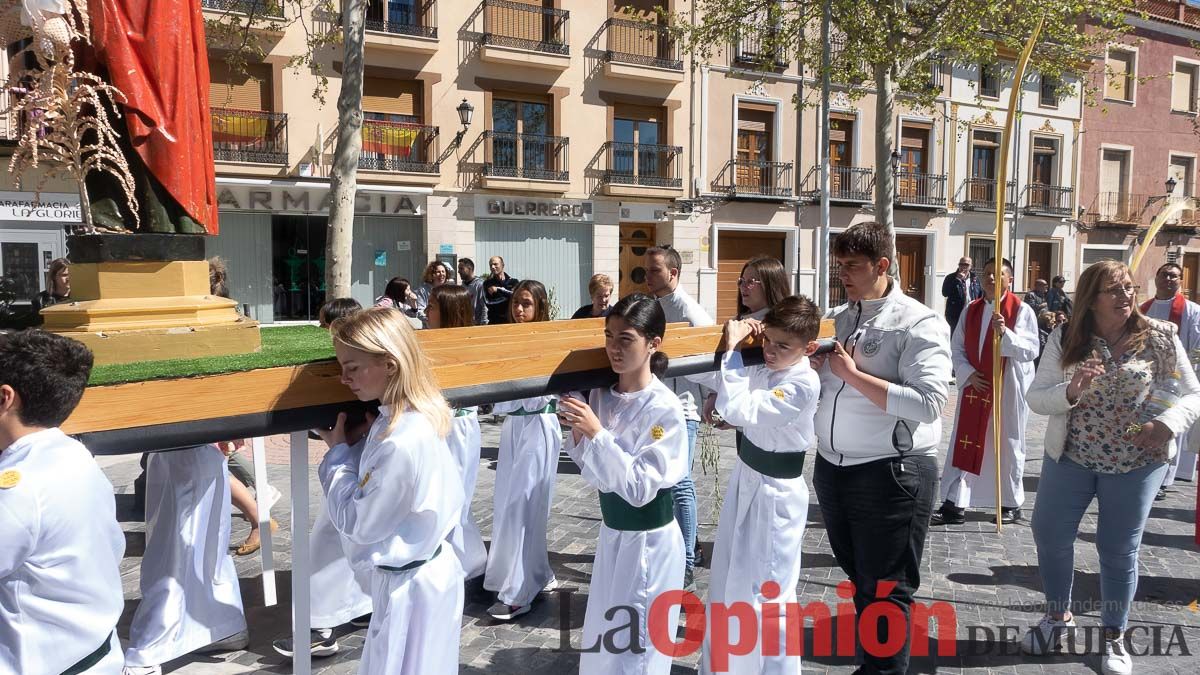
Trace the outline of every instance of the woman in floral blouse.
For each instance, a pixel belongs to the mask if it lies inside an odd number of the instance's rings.
[[[1138,554],[1143,528],[1175,447],[1171,440],[1175,434],[1184,433],[1200,415],[1200,386],[1172,324],[1146,318],[1138,312],[1130,270],[1121,262],[1107,261],[1090,266],[1079,278],[1075,316],[1051,335],[1027,398],[1032,411],[1050,416],[1045,439],[1045,457],[1032,523],[1048,614],[1024,636],[1021,646],[1026,653],[1041,655],[1055,650],[1076,625],[1070,610],[1073,573],[1073,548],[1084,513],[1095,498],[1099,504],[1096,539],[1101,571],[1102,621],[1105,633],[1102,673],[1132,673],[1132,666],[1123,635],[1137,584]],[[1180,397],[1175,405],[1145,424],[1138,423],[1146,399],[1157,383],[1178,376]]]

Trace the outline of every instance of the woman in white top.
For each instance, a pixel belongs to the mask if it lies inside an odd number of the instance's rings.
[[[651,641],[647,624],[651,602],[664,592],[683,588],[685,546],[680,528],[675,524],[671,488],[687,474],[687,436],[682,406],[676,394],[656,377],[666,371],[667,357],[660,349],[666,326],[665,314],[658,302],[646,295],[634,294],[620,300],[605,319],[606,352],[619,382],[612,388],[592,390],[587,403],[575,398],[562,399],[560,415],[571,430],[566,449],[580,469],[584,480],[599,490],[602,520],[583,627],[584,652],[580,661],[580,674],[664,675],[670,672],[672,657],[657,651]],[[665,625],[673,628],[678,622],[677,604],[671,610]],[[619,635],[610,650],[602,646],[605,634]],[[616,628],[637,623],[637,635]],[[635,615],[631,615],[622,608],[633,608]],[[593,645],[600,645],[596,651],[587,651]]]
[[[555,414],[557,399],[553,396],[542,396],[527,399],[498,403],[494,406],[494,413],[508,415],[502,427],[495,480],[492,537],[483,588],[497,593],[497,600],[487,611],[496,620],[510,620],[530,611],[532,601],[544,589],[551,589],[558,585],[549,563],[546,541],[547,526],[556,478],[562,430]],[[526,279],[514,289],[509,309],[512,324],[548,320],[548,296],[541,282]]]
[[[384,308],[369,308],[333,323],[334,349],[342,369],[342,380],[361,401],[380,400],[380,415],[372,424],[360,452],[346,443],[345,415],[341,413],[333,429],[319,431],[331,448],[318,469],[331,521],[342,536],[351,566],[371,571],[372,615],[359,673],[375,675],[449,675],[458,672],[458,649],[464,597],[462,568],[456,556],[443,543],[458,521],[463,503],[461,483],[445,441],[451,425],[450,408],[441,395],[415,333],[401,315]]]
[[[777,603],[781,607],[796,601],[796,590],[801,568],[801,547],[809,503],[809,492],[803,476],[805,452],[815,441],[813,421],[820,395],[820,383],[806,356],[815,349],[822,312],[809,298],[792,296],[781,301],[768,311],[763,320],[729,321],[725,327],[725,343],[732,347],[722,356],[716,408],[725,422],[738,428],[738,460],[733,469],[725,496],[714,548],[708,603],[715,604],[749,603],[759,615],[757,625],[766,626],[762,612],[763,602]],[[700,671],[756,675],[762,673],[799,675],[801,668],[799,653],[785,654],[786,633],[781,624],[776,637],[780,652],[770,657],[763,653],[764,640],[756,639],[749,653],[732,657],[715,654],[706,640]],[[744,366],[742,351],[752,337],[761,337],[764,365]],[[737,643],[738,637],[731,634],[729,643]]]
[[[460,521],[450,536],[450,542],[463,567],[468,580],[484,575],[487,559],[487,551],[480,532],[472,517],[470,507],[476,487],[481,451],[481,434],[477,407],[453,408],[454,417],[447,443],[462,478],[465,500]],[[473,325],[474,311],[473,299],[469,288],[459,285],[445,284],[433,289],[427,309],[428,328],[432,329],[469,327]]]

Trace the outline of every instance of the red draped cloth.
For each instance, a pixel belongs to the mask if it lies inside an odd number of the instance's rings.
[[[959,404],[958,420],[952,451],[952,466],[969,473],[979,475],[982,467],[986,437],[992,416],[993,397],[991,389],[976,390],[973,386],[966,386]],[[982,374],[988,383],[993,382],[993,337],[990,333],[983,340],[980,348],[980,332],[991,325],[982,323],[986,301],[981,297],[968,305],[963,330],[965,348],[969,362],[974,370]],[[999,306],[999,311],[1004,318],[1006,326],[1015,328],[1021,302],[1012,292],[1006,292]],[[1002,374],[1007,360],[1001,359]]]
[[[208,234],[217,235],[218,225],[210,111],[208,97],[210,77],[200,0],[87,0],[91,17],[94,49],[101,64],[107,69],[111,83],[127,97],[122,109],[132,145],[152,175],[193,219],[205,227]]]

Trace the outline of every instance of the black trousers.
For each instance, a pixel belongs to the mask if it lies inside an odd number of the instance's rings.
[[[931,456],[896,457],[854,466],[837,466],[818,455],[814,472],[814,482],[828,538],[837,561],[855,587],[854,604],[859,618],[870,604],[879,600],[898,606],[905,618],[905,639],[899,652],[891,656],[870,653],[871,649],[861,649],[862,672],[902,675],[908,669],[911,635],[910,606],[920,583],[920,565],[938,480],[936,458]],[[879,645],[888,645],[891,623],[880,620],[875,625]],[[891,591],[878,598],[876,589],[881,581],[896,582]],[[860,628],[858,635],[867,634]]]

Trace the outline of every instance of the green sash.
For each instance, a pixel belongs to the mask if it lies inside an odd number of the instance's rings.
[[[552,401],[538,410],[528,411],[523,408],[506,414],[514,416],[525,416],[545,414],[555,414],[557,411],[556,401]]]
[[[769,452],[760,448],[752,442],[743,434],[739,432],[737,452],[739,459],[750,468],[764,475],[779,479],[789,479],[802,476],[806,452]]]
[[[601,511],[604,524],[611,529],[622,531],[646,531],[659,528],[673,521],[674,516],[672,492],[670,488],[660,490],[655,498],[643,507],[634,507],[616,494],[603,492],[599,493]]]

